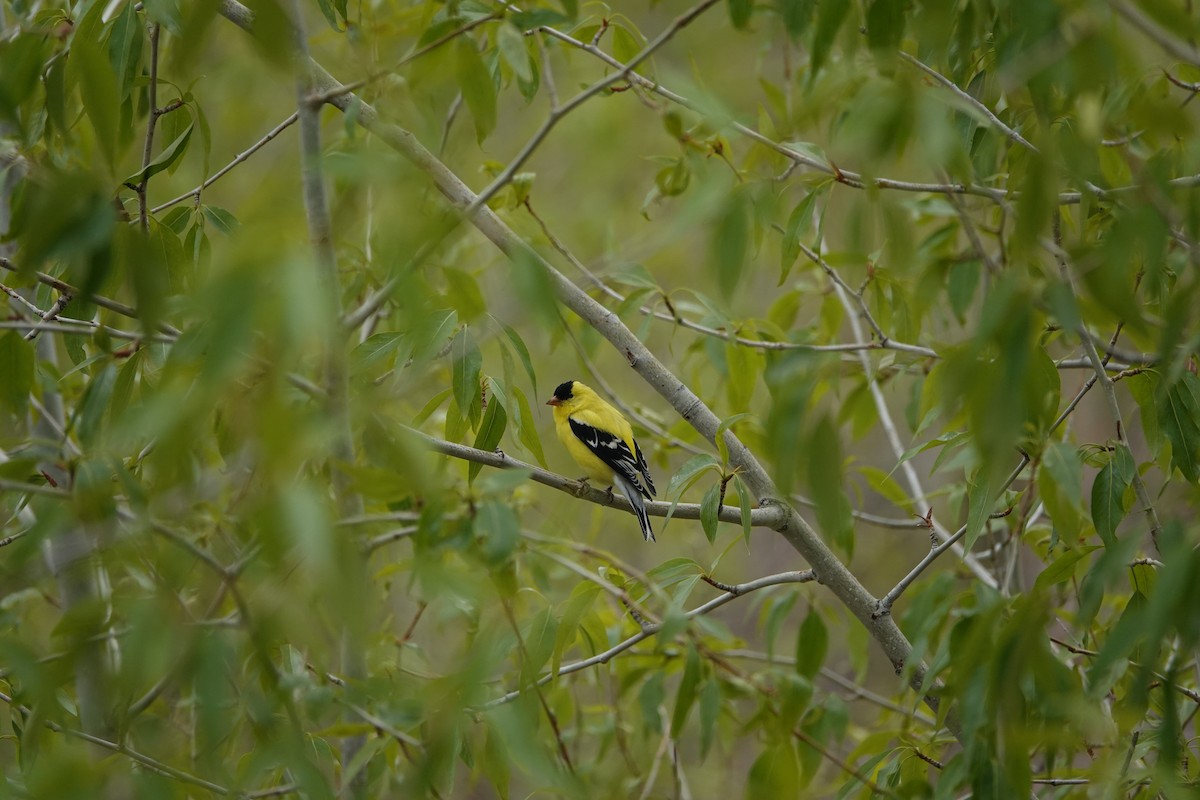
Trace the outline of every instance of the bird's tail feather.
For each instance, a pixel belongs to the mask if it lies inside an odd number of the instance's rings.
[[[650,525],[649,517],[641,494],[640,487],[617,473],[614,477],[614,482],[629,501],[638,519],[645,541],[652,542],[656,541]]]

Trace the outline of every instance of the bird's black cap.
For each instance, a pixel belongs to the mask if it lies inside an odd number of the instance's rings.
[[[565,401],[570,399],[573,395],[572,389],[575,382],[574,380],[568,380],[557,386],[554,392],[554,398],[560,401]]]

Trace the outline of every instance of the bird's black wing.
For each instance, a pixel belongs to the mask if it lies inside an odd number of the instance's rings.
[[[635,439],[634,444],[636,452],[637,462],[637,468],[643,479],[651,497],[656,494],[656,489],[650,475],[647,463],[639,446]]]
[[[646,483],[652,490],[653,485],[649,479],[646,463],[639,449],[636,456],[624,441],[615,435],[578,420],[569,416],[568,421],[573,433],[593,454],[618,474],[630,481],[647,499],[653,496],[639,481],[639,474],[645,476]]]

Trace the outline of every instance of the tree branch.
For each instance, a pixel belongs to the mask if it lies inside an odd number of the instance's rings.
[[[114,300],[98,295],[93,294],[85,297],[86,301],[133,319],[140,319],[137,309]],[[53,288],[72,297],[82,297],[81,291],[76,287],[44,272],[35,272],[34,274],[38,282]],[[182,334],[180,330],[164,322],[159,324],[159,330],[168,335],[176,337]],[[18,267],[8,258],[0,256],[0,268],[13,272],[20,273]]]
[[[1127,0],[1109,0],[1109,5],[1121,16],[1169,54],[1194,66],[1200,66],[1200,53],[1193,45],[1178,38],[1162,28],[1139,8]]]
[[[513,231],[409,131],[382,121],[373,107],[349,93],[332,102],[343,110],[352,110],[356,121],[422,170],[453,206],[461,212],[472,210],[471,223],[504,253],[517,260],[518,268],[541,268],[563,304],[582,318],[624,356],[632,368],[707,440],[713,441],[722,420],[645,347],[619,319],[555,269]],[[903,669],[911,654],[911,646],[890,616],[875,616],[877,601],[797,512],[778,499],[779,494],[766,470],[731,430],[725,430],[724,437],[731,463],[761,504],[777,503],[783,510],[781,523],[775,528],[811,566],[820,583],[827,586],[867,629],[897,670]],[[317,89],[340,85],[316,63],[312,64]],[[926,670],[923,664],[911,664],[911,685],[919,691],[923,688]],[[935,685],[923,699],[934,712],[940,704]],[[237,0],[223,0],[222,13],[229,15]],[[952,713],[946,717],[948,726],[958,734],[958,722]]]
[[[485,451],[439,439],[416,429],[405,427],[406,431],[419,438],[435,452],[463,460],[503,469],[518,469],[528,471],[533,481],[597,505],[615,508],[633,514],[633,509],[625,497],[596,488],[590,485],[540,468],[512,457],[501,451]],[[674,519],[700,520],[700,504],[678,503],[671,512],[672,503],[664,501],[646,501],[645,506],[649,516],[666,517],[669,512]],[[778,504],[751,509],[751,524],[757,527],[776,529],[787,516]],[[732,506],[722,506],[718,511],[718,520],[741,525],[741,508]]]

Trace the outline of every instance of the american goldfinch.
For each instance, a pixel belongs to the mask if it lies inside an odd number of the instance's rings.
[[[559,385],[546,404],[552,406],[557,435],[575,461],[586,471],[588,478],[611,483],[621,490],[636,512],[645,541],[655,541],[642,497],[653,498],[656,491],[644,457],[633,435],[631,426],[621,413],[587,386],[578,381],[569,380]]]

